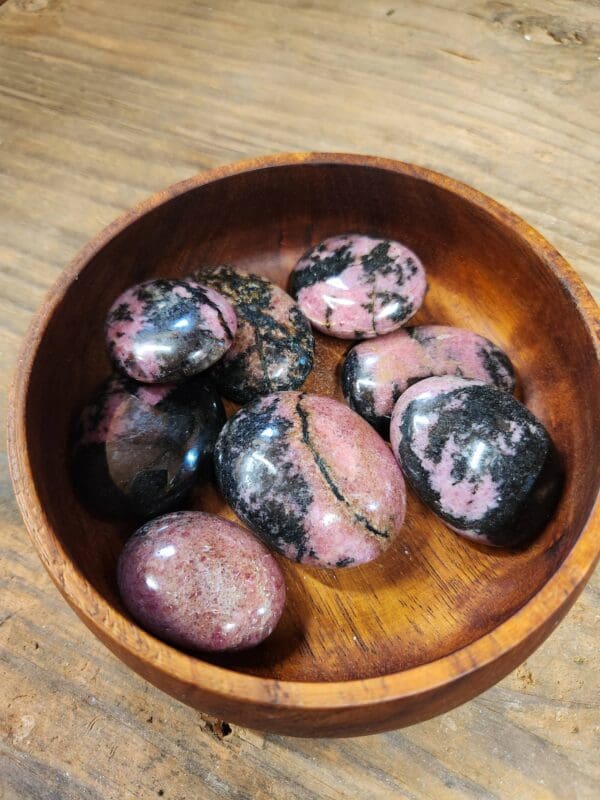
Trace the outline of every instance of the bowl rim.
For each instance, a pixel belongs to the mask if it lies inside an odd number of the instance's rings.
[[[494,629],[465,646],[439,659],[387,675],[340,681],[280,680],[251,675],[209,663],[180,651],[152,636],[107,602],[68,557],[41,504],[33,479],[27,444],[26,421],[29,379],[39,344],[68,287],[90,260],[125,228],[140,217],[190,190],[244,173],[280,167],[342,165],[371,168],[398,173],[436,185],[477,206],[516,232],[551,270],[582,317],[596,352],[600,357],[600,312],[592,296],[566,260],[530,225],[496,201],[464,183],[424,167],[378,156],[321,152],[299,152],[257,157],[210,169],[158,191],[119,216],[80,249],[52,287],[30,325],[22,345],[10,391],[8,429],[9,467],[17,502],[30,537],[47,572],[76,614],[114,651],[149,665],[150,671],[177,683],[238,704],[326,711],[400,701],[436,690],[478,671],[532,642],[531,651],[553,630],[584,587],[600,556],[600,506],[599,495],[577,540],[559,568],[526,603]]]

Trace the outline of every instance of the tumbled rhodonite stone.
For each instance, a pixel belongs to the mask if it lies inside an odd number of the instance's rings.
[[[464,536],[486,544],[511,547],[526,544],[537,534],[550,518],[560,493],[561,472],[558,458],[549,434],[529,410],[506,392],[481,382],[457,377],[431,377],[408,388],[395,405],[390,428],[392,449],[407,479],[424,502],[453,529]]]
[[[172,508],[183,502],[196,481],[207,478],[211,474],[214,443],[225,421],[223,405],[215,390],[200,376],[179,384],[143,385],[121,375],[114,375],[103,384],[83,411],[79,421],[73,457],[73,476],[82,497],[95,512],[110,516],[135,516],[147,518]]]
[[[340,338],[369,338],[388,333],[398,328],[414,315],[422,304],[427,288],[425,271],[417,255],[399,242],[357,234],[345,234],[326,239],[306,253],[298,262],[291,275],[291,291],[301,309],[315,327],[325,333]]]
[[[136,285],[123,292],[112,305],[107,318],[105,334],[109,354],[116,367],[135,380],[148,383],[159,383],[177,381],[201,372],[217,361],[231,347],[237,328],[235,312],[228,301],[218,293],[191,280],[158,279]]]
[[[389,423],[393,407],[400,396],[409,386],[422,379],[433,376],[454,375],[483,381],[512,392],[515,384],[514,370],[506,354],[487,339],[472,332],[460,328],[437,325],[425,325],[405,328],[384,336],[356,344],[346,356],[342,371],[342,388],[349,405],[369,422],[386,438],[389,434]]]
[[[296,389],[301,386],[312,369],[314,356],[314,339],[309,322],[291,297],[279,287],[261,276],[245,273],[227,266],[203,267],[194,276],[200,283],[217,291],[229,301],[235,310],[237,318],[237,331],[233,344],[211,370],[211,377],[221,393],[231,400],[244,404],[260,396],[278,391]]]
[[[402,524],[405,511],[405,491],[404,480],[389,448],[366,422],[345,405],[330,398],[293,392],[271,394],[250,403],[235,414],[223,428],[215,449],[216,476],[223,493],[235,512],[269,545],[290,559],[325,567],[345,567],[371,561],[389,546]]]
[[[118,561],[118,584],[123,602],[132,615],[143,627],[171,644],[194,650],[211,651],[232,651],[256,646],[272,633],[283,611],[285,600],[285,582],[280,568],[267,548],[245,529],[222,518],[205,513],[188,511],[164,515],[142,526],[127,542]]]

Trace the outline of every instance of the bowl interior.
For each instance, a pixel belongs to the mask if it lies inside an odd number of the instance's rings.
[[[458,325],[485,335],[506,350],[517,369],[520,396],[548,428],[564,461],[567,479],[558,511],[540,538],[524,552],[510,553],[473,545],[448,530],[409,492],[406,524],[391,551],[375,563],[349,570],[327,571],[301,567],[279,559],[286,575],[289,603],[275,635],[252,652],[209,659],[235,670],[285,680],[331,681],[384,675],[439,659],[490,632],[531,598],[557,569],[573,545],[591,513],[598,485],[598,465],[588,457],[588,446],[598,425],[599,376],[592,342],[572,297],[545,262],[541,249],[515,232],[510,218],[415,175],[370,165],[297,163],[247,171],[176,193],[143,215],[133,214],[129,224],[87,260],[54,312],[40,342],[28,386],[26,428],[33,479],[48,521],[75,565],[111,606],[122,610],[115,582],[115,563],[123,542],[136,525],[107,523],[90,516],[74,496],[67,468],[69,431],[85,400],[110,368],[103,348],[103,325],[107,309],[118,294],[130,284],[155,276],[184,276],[203,264],[228,263],[265,275],[285,287],[290,270],[305,249],[326,236],[353,230],[400,239],[420,255],[428,273],[429,291],[423,308],[411,322]],[[342,398],[338,370],[350,343],[317,335],[317,365],[304,390]],[[198,490],[191,504],[236,519],[212,486]]]

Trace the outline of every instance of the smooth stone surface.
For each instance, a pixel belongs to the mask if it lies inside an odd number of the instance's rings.
[[[165,515],[145,524],[127,542],[118,561],[118,584],[123,602],[132,615],[143,627],[171,644],[189,649],[215,652],[245,649],[257,645],[272,633],[283,611],[286,593],[283,573],[266,547],[244,528],[214,515],[188,511]]]
[[[457,377],[433,377],[415,384],[402,395],[394,407],[390,427],[392,449],[407,479],[424,502],[458,533],[485,544],[510,547],[527,544],[549,520],[559,496],[562,479],[560,461],[547,431],[528,409],[506,392],[481,382]]]
[[[190,280],[158,279],[133,286],[120,295],[111,307],[107,318],[105,335],[109,354],[116,367],[135,380],[150,383],[160,383],[180,380],[195,375],[211,366],[230,348],[236,333],[237,325],[235,312],[228,301],[214,290]]]
[[[391,414],[395,403],[403,392],[416,381],[433,376],[454,375],[482,381],[511,392],[515,385],[514,369],[506,354],[487,339],[470,331],[455,327],[436,325],[426,325],[402,329],[382,337],[357,344],[347,354],[342,370],[342,386],[345,397],[351,407],[373,425],[380,434],[388,438]]]
[[[353,339],[369,338],[388,333],[398,328],[414,315],[423,302],[427,287],[425,271],[417,255],[400,243],[392,240],[375,238],[359,234],[345,234],[326,239],[308,252],[299,261],[291,275],[291,293],[296,298],[301,309],[315,327],[325,333],[335,337]]]
[[[179,384],[144,385],[120,375],[113,375],[99,389],[81,415],[77,429],[73,460],[73,476],[82,497],[96,513],[111,516],[131,515],[146,518],[175,507],[184,500],[195,482],[205,479],[211,474],[213,447],[225,420],[223,405],[213,387],[201,376]]]
[[[270,546],[292,560],[329,568],[356,565],[373,560],[388,547],[403,523],[406,502],[404,480],[390,450],[369,425],[345,405],[330,398],[293,392],[285,392],[264,397],[244,407],[228,421],[221,433],[215,449],[216,474],[221,490],[236,513]]]
[[[279,287],[266,279],[257,275],[245,273],[228,266],[204,267],[194,274],[195,279],[226,297],[235,309],[238,325],[233,344],[211,370],[211,377],[221,393],[233,401],[244,404],[260,396],[279,391],[297,389],[302,385],[313,367],[314,353],[314,339],[309,322],[291,297]]]

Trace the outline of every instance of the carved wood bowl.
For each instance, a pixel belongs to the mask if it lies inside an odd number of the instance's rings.
[[[77,255],[46,300],[27,336],[13,392],[9,436],[12,477],[23,517],[41,560],[67,601],[92,631],[119,657],[153,684],[191,706],[237,724],[293,735],[343,736],[365,734],[408,725],[451,709],[495,683],[528,656],[554,629],[581,591],[598,558],[600,512],[595,504],[599,486],[600,372],[594,327],[598,325],[597,307],[572,269],[536,231],[497,203],[465,185],[419,167],[372,157],[324,154],[271,156],[210,171],[159,193],[109,226]],[[132,524],[112,524],[90,516],[74,496],[67,466],[69,429],[95,385],[110,371],[103,347],[103,321],[113,299],[129,285],[154,276],[185,276],[201,264],[228,263],[266,275],[284,287],[295,261],[309,245],[336,233],[355,230],[402,240],[422,257],[431,286],[424,306],[412,322],[458,325],[487,336],[507,351],[518,372],[520,397],[547,426],[565,463],[566,483],[557,513],[537,541],[521,553],[476,546],[452,533],[409,492],[406,524],[391,551],[378,561],[355,569],[330,571],[302,567],[280,559],[288,585],[288,604],[275,634],[255,650],[219,658],[184,653],[161,642],[136,625],[121,605],[115,582],[115,562]],[[339,367],[349,342],[318,336],[316,368],[305,385],[306,390],[340,397]],[[214,489],[206,488],[194,498],[194,505],[234,518]]]

